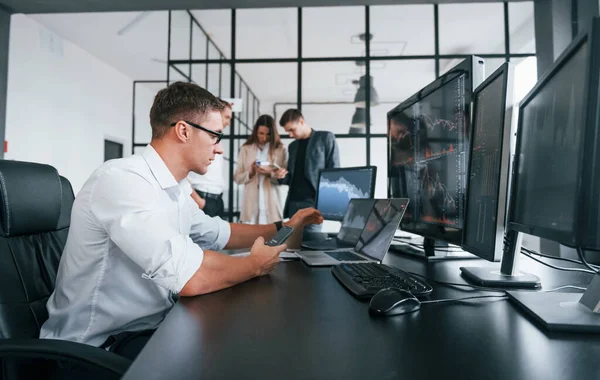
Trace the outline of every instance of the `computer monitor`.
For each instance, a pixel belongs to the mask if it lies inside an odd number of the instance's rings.
[[[468,152],[470,147],[471,113],[470,108],[473,88],[481,83],[484,77],[484,63],[482,59],[473,56],[466,59],[404,102],[388,112],[388,197],[395,198],[408,197],[410,201],[401,225],[402,230],[425,236],[425,256],[435,256],[434,240],[458,245],[462,244],[462,235],[464,224],[464,213],[467,185]]]
[[[317,208],[326,220],[342,221],[349,203],[352,198],[374,198],[377,168],[374,166],[366,166],[364,167],[336,168],[337,169],[324,169],[320,171],[317,196]]]
[[[471,145],[469,156],[467,200],[465,210],[465,218],[462,248],[469,252],[489,261],[499,261],[503,256],[510,166],[510,140],[512,132],[513,90],[514,73],[511,64],[506,62],[475,89],[473,96],[473,121],[471,135]],[[539,287],[539,277],[527,274],[500,273],[499,268],[490,268],[485,267],[461,267],[462,274],[472,281],[485,286]]]
[[[598,168],[600,143],[598,112],[600,68],[600,19],[594,18],[591,29],[577,37],[521,102],[519,110],[519,124],[507,227],[516,233],[525,233],[548,239],[579,250],[583,248],[598,249],[599,236],[598,219],[600,195]],[[600,315],[591,311],[600,303],[600,275],[596,274],[583,297],[576,293],[546,292],[509,292],[511,299],[547,328],[553,330],[600,332]],[[520,253],[520,247],[514,243],[515,249],[505,253],[516,263]]]

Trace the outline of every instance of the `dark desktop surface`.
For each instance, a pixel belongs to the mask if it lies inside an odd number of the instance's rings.
[[[478,379],[600,379],[600,335],[569,333],[550,333],[542,329],[513,304],[506,300],[485,299],[462,304],[424,304],[418,312],[386,318],[371,317],[368,312],[368,302],[355,299],[335,280],[330,268],[311,268],[298,261],[281,263],[273,273],[212,294],[183,299],[179,301],[129,370],[124,379],[338,379],[438,379],[443,378]],[[459,267],[465,265],[465,260],[428,263],[418,259],[388,254],[384,262],[443,281],[462,282]],[[540,275],[545,289],[566,285],[586,286],[592,277],[587,274],[557,272],[523,257],[523,269]],[[434,291],[427,299],[454,298],[486,294],[461,291],[433,283]],[[490,263],[468,260],[469,265],[485,265]]]

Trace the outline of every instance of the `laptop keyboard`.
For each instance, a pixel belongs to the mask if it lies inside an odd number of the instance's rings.
[[[332,270],[333,275],[353,294],[358,297],[368,297],[373,295],[383,288],[393,287],[409,291],[416,296],[423,296],[429,294],[433,290],[431,286],[424,281],[397,268],[382,264],[367,262],[368,263],[342,264],[335,266]]]
[[[339,261],[367,261],[367,260],[361,257],[350,251],[340,251],[336,252],[325,252],[326,254]]]

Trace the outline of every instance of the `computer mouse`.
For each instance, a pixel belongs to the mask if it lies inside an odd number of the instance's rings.
[[[369,310],[373,315],[388,316],[410,313],[419,310],[421,303],[417,298],[408,291],[397,288],[384,288],[377,292],[371,299],[369,306]]]

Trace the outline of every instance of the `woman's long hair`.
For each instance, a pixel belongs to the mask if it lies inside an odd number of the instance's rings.
[[[272,158],[273,153],[275,150],[283,145],[281,141],[280,136],[277,130],[276,124],[274,118],[269,115],[264,114],[258,117],[254,125],[252,133],[243,145],[249,145],[258,144],[258,131],[259,127],[263,126],[268,128],[270,132],[269,147],[269,156]]]

